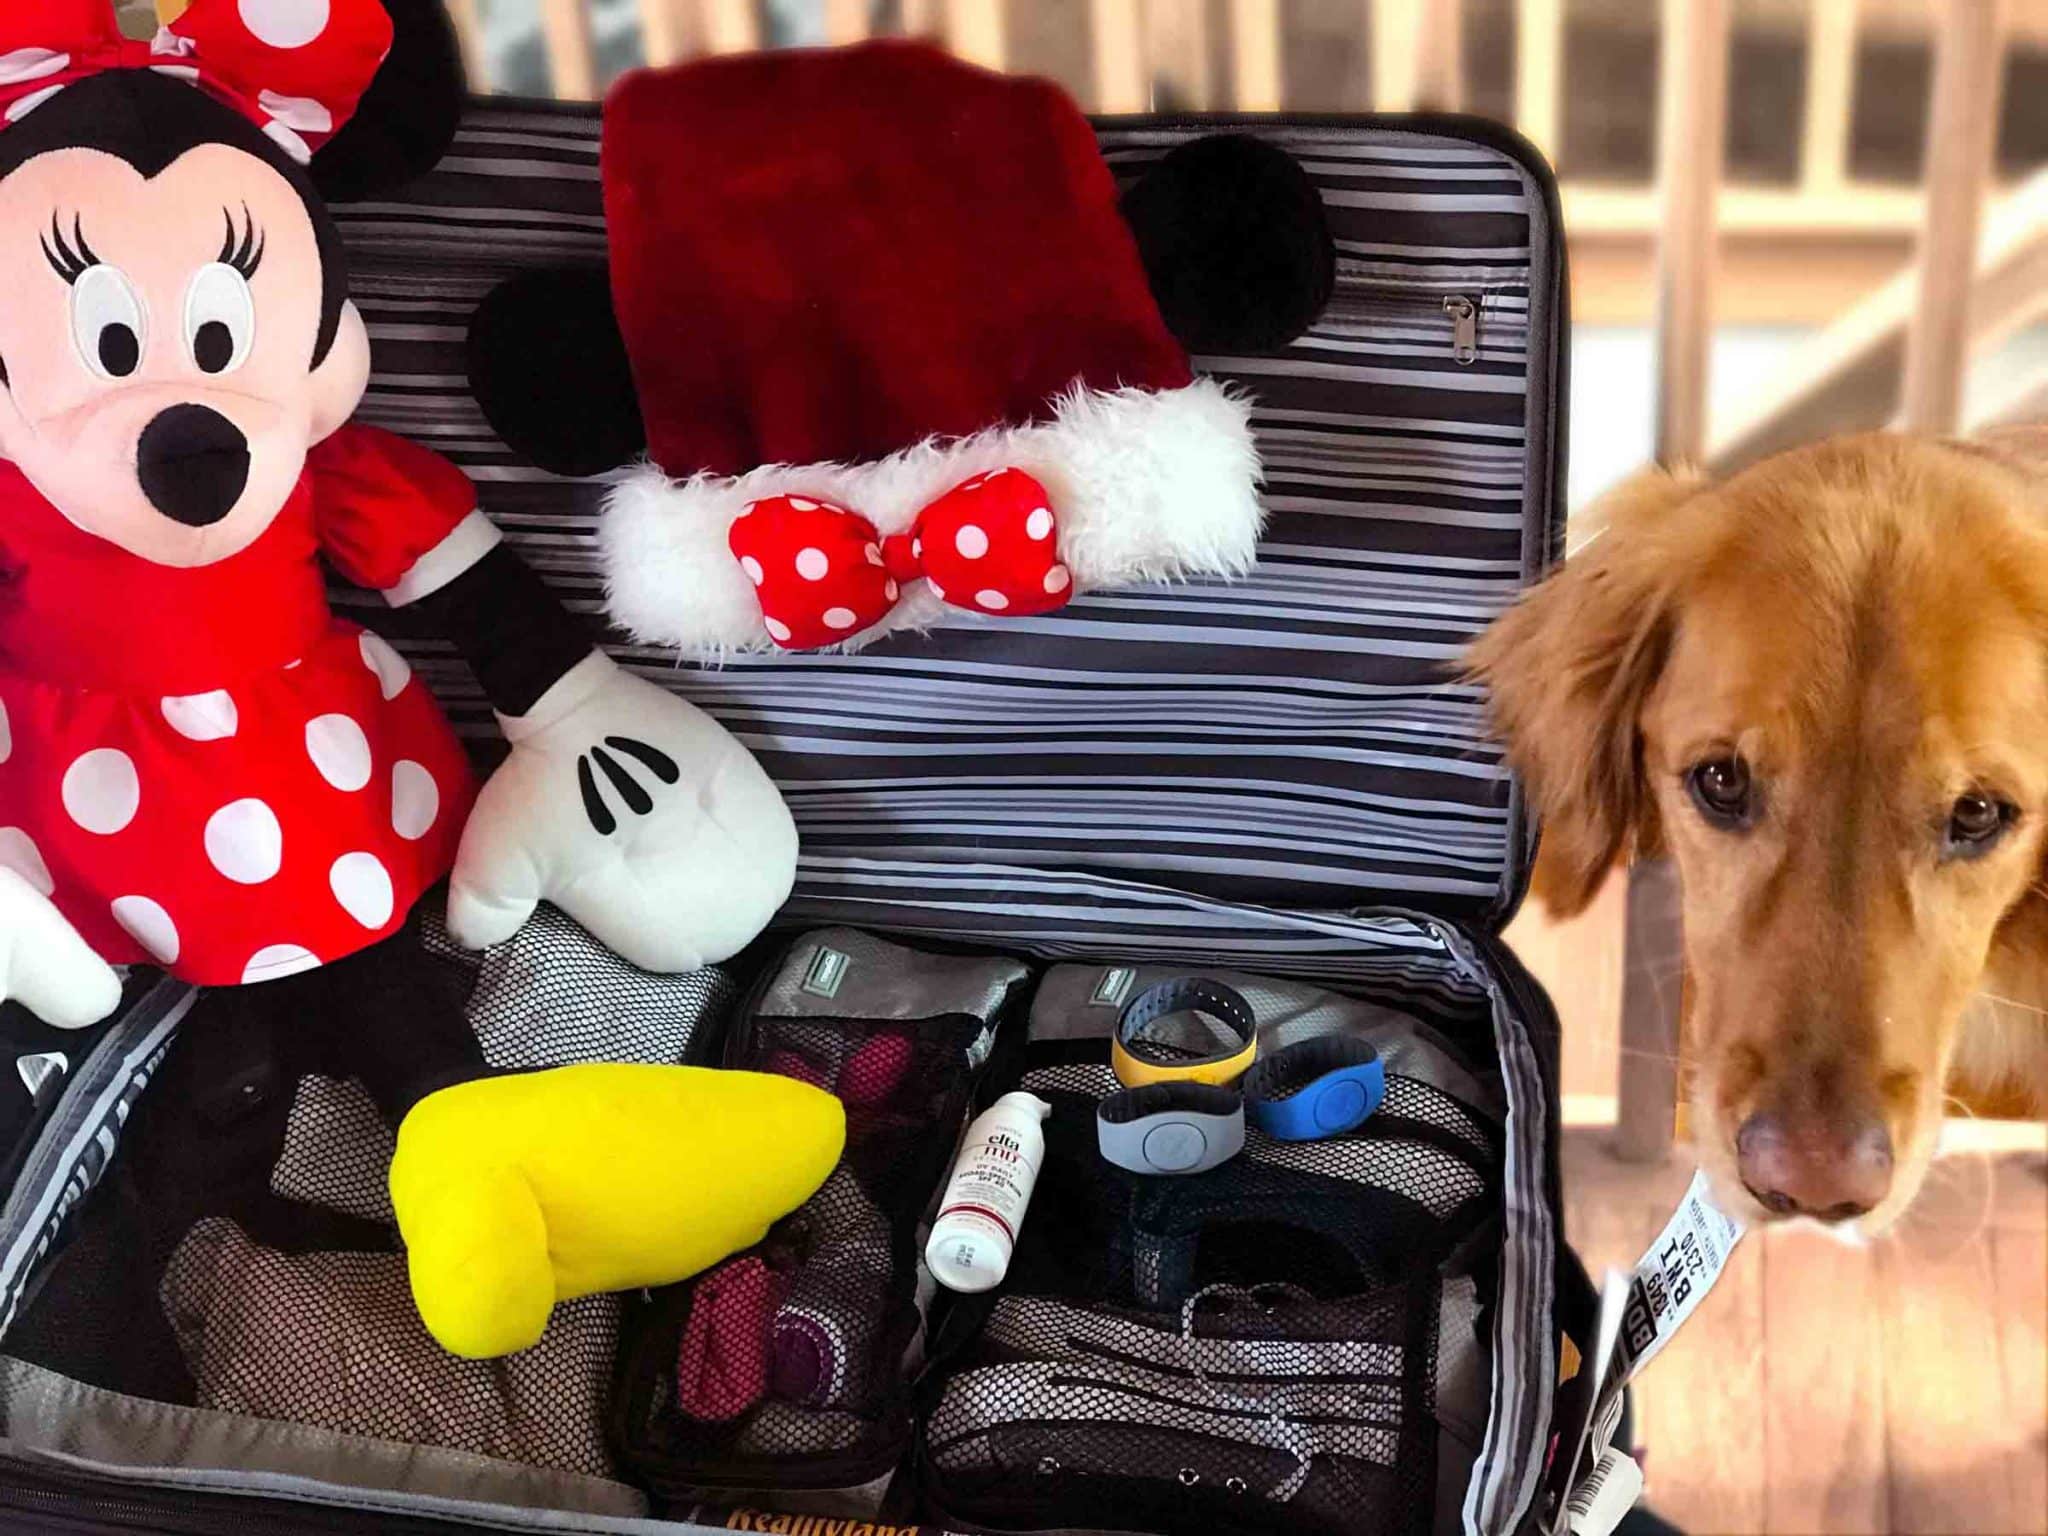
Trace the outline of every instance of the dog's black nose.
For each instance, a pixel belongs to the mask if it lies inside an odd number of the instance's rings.
[[[225,517],[239,499],[249,476],[250,458],[246,437],[227,418],[209,408],[185,403],[165,410],[152,420],[141,435],[138,448],[138,478],[143,492],[158,510],[179,523],[195,527],[209,526]]]

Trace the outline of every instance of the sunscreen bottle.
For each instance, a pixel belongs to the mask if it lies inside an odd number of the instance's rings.
[[[970,1294],[990,1290],[1003,1280],[1045,1152],[1042,1123],[1050,1113],[1050,1105],[1030,1093],[1006,1093],[970,1125],[946,1189],[925,1250],[926,1262],[935,1280],[953,1290]]]

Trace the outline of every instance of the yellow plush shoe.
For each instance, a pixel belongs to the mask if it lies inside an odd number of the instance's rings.
[[[415,1303],[431,1336],[456,1355],[487,1359],[528,1347],[540,1338],[555,1303],[587,1294],[674,1283],[761,1239],[771,1224],[803,1203],[834,1170],[845,1144],[844,1110],[836,1098],[810,1085],[781,1076],[681,1066],[589,1064],[462,1083],[420,1100],[401,1125],[390,1171],[390,1193],[407,1249]]]

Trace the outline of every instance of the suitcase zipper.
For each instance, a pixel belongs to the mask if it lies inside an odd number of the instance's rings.
[[[1375,322],[1433,330],[1447,329],[1446,345],[1453,361],[1462,368],[1478,362],[1486,296],[1482,293],[1421,291],[1369,284],[1362,289],[1334,297],[1318,323],[1326,325],[1333,321],[1351,327],[1368,326]]]
[[[1452,294],[1442,300],[1442,311],[1451,320],[1453,327],[1453,359],[1462,366],[1474,363],[1478,356],[1478,334],[1480,305],[1464,294]]]

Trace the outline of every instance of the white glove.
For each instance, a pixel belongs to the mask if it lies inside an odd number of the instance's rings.
[[[122,986],[116,973],[86,943],[73,926],[39,890],[12,868],[0,865],[0,1002],[16,1000],[47,1024],[64,1029],[84,1028],[105,1018],[119,1006]]]
[[[791,893],[798,842],[792,818],[767,773],[735,739],[704,712],[594,652],[555,683],[525,716],[499,718],[513,751],[483,789],[464,831],[451,883],[446,921],[457,942],[476,949],[511,938],[543,898],[552,902],[622,957],[648,971],[683,972],[728,958],[757,936]]]

